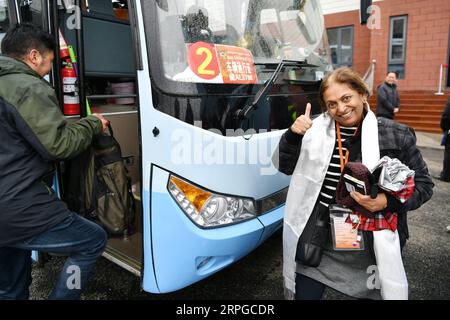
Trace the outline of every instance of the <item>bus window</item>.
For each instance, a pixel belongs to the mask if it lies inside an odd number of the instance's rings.
[[[286,129],[293,123],[298,115],[302,114],[308,100],[312,103],[314,113],[320,112],[317,96],[321,79],[331,68],[324,21],[318,0],[206,0],[202,1],[186,0],[161,0],[156,2],[143,2],[146,31],[151,74],[154,79],[154,105],[161,111],[189,124],[200,123],[203,129],[217,129],[223,134],[228,129],[253,129],[257,130]],[[277,65],[283,59],[306,62],[315,66],[296,70],[287,68],[282,71],[268,94],[268,99],[261,99],[250,121],[236,120],[236,111],[251,103],[255,95],[271,76]]]
[[[43,11],[45,7],[42,0],[34,1],[29,1],[17,0],[17,4],[19,8],[20,18],[20,22],[27,22],[37,26],[41,27],[45,30],[48,30],[46,21],[44,18]]]
[[[0,0],[0,43],[3,38],[6,32],[9,27],[10,21],[9,23],[8,10],[8,5],[6,0]],[[0,48],[0,52],[1,54],[1,50]]]

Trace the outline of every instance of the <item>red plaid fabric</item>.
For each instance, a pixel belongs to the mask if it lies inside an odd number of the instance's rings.
[[[409,177],[406,182],[406,188],[398,192],[394,192],[390,193],[392,195],[397,198],[397,199],[403,203],[411,197],[414,191],[415,184],[414,183],[414,179],[413,177]]]
[[[384,214],[380,213],[375,213],[375,218],[369,218],[358,212],[353,213],[359,216],[359,223],[357,224],[351,222],[350,215],[345,222],[352,224],[354,228],[365,231],[377,231],[382,230],[389,229],[393,231],[397,230],[398,217],[396,213],[388,212]],[[403,203],[407,201],[412,195],[414,191],[415,184],[414,183],[414,177],[409,177],[406,182],[406,188],[398,192],[389,193]]]
[[[347,218],[346,223],[352,223],[353,227],[365,231],[377,231],[387,229],[389,229],[393,231],[397,230],[397,223],[398,221],[396,213],[387,212],[386,214],[376,213],[374,218],[369,218],[360,213],[357,212],[353,213],[359,216],[359,224],[355,224],[350,221],[350,217]]]

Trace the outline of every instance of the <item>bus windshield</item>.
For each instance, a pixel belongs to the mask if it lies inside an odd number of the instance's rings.
[[[0,0],[0,43],[3,38],[9,26],[8,9],[8,5],[6,0]],[[0,52],[1,54],[1,49]]]
[[[280,62],[288,60],[301,63],[291,63],[277,75],[277,82],[270,89],[267,99],[261,99],[249,127],[257,129],[286,129],[304,109],[304,105],[309,101],[313,104],[313,112],[319,112],[319,106],[315,101],[320,81],[332,67],[325,27],[319,0],[157,0],[153,1],[142,1],[145,28],[155,104],[160,110],[189,123],[201,121],[203,128],[217,128],[221,131],[231,128],[241,127],[242,123],[232,120],[237,111],[250,103],[253,97],[271,77]]]
[[[159,34],[158,41],[160,46],[162,70],[164,77],[170,80],[181,82],[238,84],[243,83],[261,83],[268,79],[262,74],[265,70],[259,66],[276,63],[283,59],[303,61],[316,65],[324,72],[331,63],[325,34],[324,21],[318,0],[161,0],[157,2],[157,23]]]

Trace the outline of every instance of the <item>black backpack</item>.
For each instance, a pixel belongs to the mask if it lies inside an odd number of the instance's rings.
[[[78,213],[83,216],[100,224],[112,235],[128,235],[133,233],[133,227],[135,216],[135,204],[131,188],[131,181],[123,160],[120,146],[114,137],[111,126],[109,126],[109,134],[103,134],[95,138],[90,148],[75,158],[69,161],[65,170],[69,178],[64,194],[64,198],[70,210]]]

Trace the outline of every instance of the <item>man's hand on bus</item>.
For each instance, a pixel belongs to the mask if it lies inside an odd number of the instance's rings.
[[[308,129],[309,130],[312,127],[313,123],[311,119],[310,120],[311,104],[307,103],[305,111],[305,114],[298,117],[294,123],[291,127],[291,130],[295,133],[299,134],[300,135],[304,135]]]
[[[102,131],[105,132],[106,132],[107,129],[109,124],[109,121],[106,119],[100,114],[94,113],[95,114],[91,114],[96,117],[100,120],[101,120],[102,124]]]

